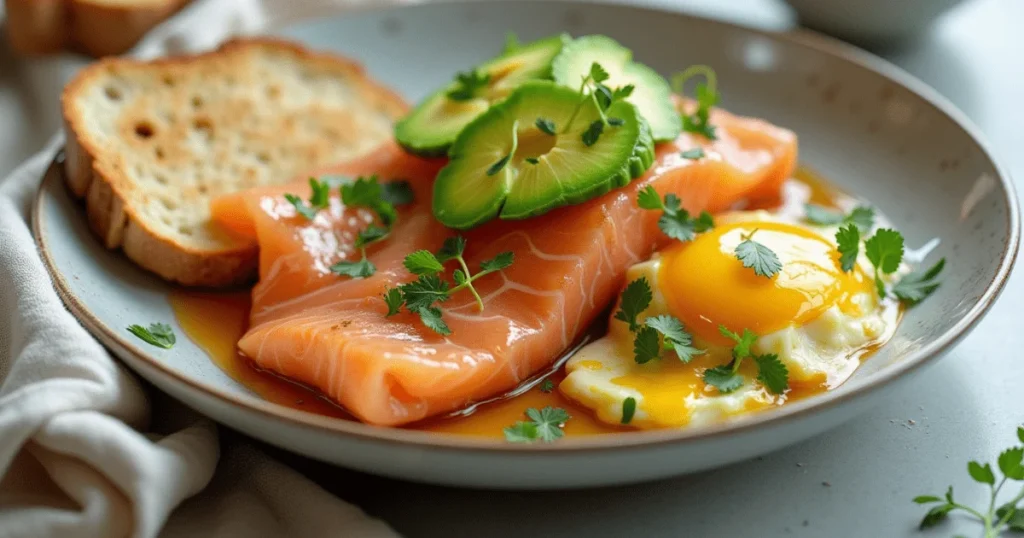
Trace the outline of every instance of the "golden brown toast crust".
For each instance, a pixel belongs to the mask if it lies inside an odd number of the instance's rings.
[[[65,164],[67,184],[74,195],[85,200],[88,223],[108,249],[121,248],[134,262],[170,281],[190,286],[223,287],[247,283],[255,277],[258,260],[258,249],[254,243],[236,241],[214,249],[193,247],[160,230],[132,204],[132,191],[136,187],[123,169],[125,156],[110,152],[96,143],[87,128],[76,97],[114,65],[120,69],[173,67],[178,68],[251,47],[268,47],[293,54],[306,65],[315,65],[345,73],[358,83],[360,106],[382,108],[392,121],[408,110],[408,105],[393,91],[370,80],[360,65],[342,57],[310,51],[293,43],[272,39],[258,38],[231,41],[210,53],[144,62],[120,58],[110,58],[87,67],[67,85],[62,96],[62,105],[66,135]],[[308,169],[312,170],[334,163],[315,161],[309,163]],[[183,192],[180,199],[188,201],[189,197]]]

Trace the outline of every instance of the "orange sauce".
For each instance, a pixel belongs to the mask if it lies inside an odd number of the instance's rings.
[[[236,344],[247,328],[250,300],[248,291],[224,292],[202,292],[182,288],[172,292],[169,300],[179,324],[187,336],[206,352],[214,363],[232,378],[250,389],[265,400],[295,409],[342,419],[355,420],[350,414],[314,389],[259,368],[239,351]],[[559,407],[565,409],[573,418],[564,425],[565,434],[572,436],[617,433],[634,429],[628,427],[611,425],[598,420],[592,411],[561,394],[557,389],[547,392],[540,391],[540,378],[536,377],[516,391],[447,416],[436,417],[405,427],[426,431],[497,438],[503,438],[503,428],[525,419],[524,412],[527,408]],[[835,207],[850,198],[808,170],[800,167],[784,190],[780,199],[759,201],[748,204],[747,209],[778,209],[785,211],[788,202],[809,202],[829,207]],[[828,388],[823,385],[793,386],[785,401],[799,400],[824,391]],[[565,376],[563,369],[559,367],[546,376],[557,386]],[[876,351],[872,349],[864,352],[862,358]]]

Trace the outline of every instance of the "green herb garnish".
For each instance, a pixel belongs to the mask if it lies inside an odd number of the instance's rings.
[[[898,231],[890,229],[878,229],[872,237],[865,241],[865,254],[874,267],[874,275],[876,287],[880,297],[884,298],[886,294],[885,285],[881,278],[881,274],[889,275],[897,271],[901,263],[904,251],[904,239]]]
[[[913,502],[920,504],[935,504],[922,519],[919,528],[923,530],[934,526],[945,520],[951,512],[959,510],[973,516],[984,525],[984,538],[997,538],[1005,530],[1024,532],[1024,488],[1009,501],[999,504],[999,494],[1009,479],[1018,482],[1024,481],[1024,446],[1015,446],[1003,451],[998,457],[997,465],[1002,476],[998,481],[990,463],[968,462],[967,470],[972,479],[981,484],[985,484],[989,490],[989,501],[987,509],[977,509],[961,504],[954,499],[952,485],[948,488],[944,496],[922,495],[914,498]],[[1024,427],[1018,427],[1016,433],[1019,441],[1024,444]]]
[[[753,236],[759,230],[755,229],[749,233],[741,236],[743,240],[735,249],[735,255],[744,267],[753,269],[756,275],[771,278],[782,270],[782,263],[774,252],[769,248],[761,243],[753,240]]]
[[[672,77],[672,83],[673,91],[680,95],[684,95],[684,86],[689,79],[695,76],[703,76],[706,82],[697,84],[695,90],[697,108],[691,115],[682,114],[683,131],[703,136],[711,141],[716,139],[715,127],[711,125],[709,121],[711,108],[718,102],[718,95],[716,89],[716,75],[713,69],[704,65],[694,65]]]
[[[489,74],[476,70],[468,72],[461,72],[456,75],[455,86],[445,94],[450,99],[456,101],[466,101],[478,97],[481,90],[486,89],[491,78]]]
[[[360,177],[353,182],[343,183],[341,187],[341,197],[344,204],[349,207],[362,207],[372,210],[377,214],[380,224],[372,224],[357,233],[354,245],[360,252],[360,260],[342,260],[330,266],[330,270],[337,274],[354,278],[365,278],[373,275],[377,269],[367,257],[366,250],[368,245],[387,239],[397,219],[397,210],[394,206],[411,202],[413,198],[413,193],[407,182],[401,181],[379,184],[376,174],[368,178]]]
[[[663,315],[647,318],[641,326],[637,318],[649,307],[653,297],[651,288],[646,279],[642,277],[630,282],[622,293],[619,308],[613,318],[627,324],[630,331],[634,333],[634,357],[636,362],[642,364],[661,356],[662,350],[674,351],[681,361],[688,364],[695,355],[705,352],[692,347],[692,338],[678,319],[670,315]]]
[[[622,321],[628,324],[630,331],[635,332],[640,328],[637,318],[642,312],[648,308],[653,298],[651,287],[644,277],[631,281],[622,292],[619,310],[614,315],[615,319]]]
[[[815,204],[805,204],[805,219],[812,224],[827,226],[853,224],[857,227],[862,234],[866,234],[870,232],[874,225],[875,211],[872,207],[866,206],[857,206],[848,214],[844,214],[838,211]]]
[[[548,406],[540,410],[529,408],[525,411],[528,421],[518,421],[513,425],[504,429],[505,437],[508,442],[519,443],[531,443],[539,441],[550,443],[564,436],[562,426],[572,417],[563,409]]]
[[[295,207],[297,212],[309,220],[313,220],[319,210],[326,208],[329,204],[329,192],[330,188],[328,182],[311,177],[309,181],[311,189],[311,194],[308,204],[295,194],[289,193],[284,193],[284,198]]]
[[[680,156],[686,159],[693,160],[698,160],[705,157],[705,153],[702,147],[697,147],[681,152]]]
[[[731,331],[721,324],[718,331],[724,336],[734,341],[735,345],[732,350],[733,359],[730,363],[705,370],[703,378],[706,383],[715,387],[723,394],[733,392],[742,386],[744,379],[738,372],[740,365],[745,358],[752,357],[758,369],[758,379],[772,394],[783,394],[788,387],[788,369],[775,354],[752,355],[752,347],[758,336],[748,329],[744,328],[741,335]]]
[[[713,228],[714,224],[712,216],[707,212],[703,212],[696,218],[691,217],[687,210],[681,208],[681,200],[674,194],[670,193],[665,196],[664,201],[660,198],[653,186],[648,185],[638,193],[637,205],[643,209],[664,211],[658,222],[659,228],[668,236],[681,241],[690,241],[694,239],[697,233],[702,233]]]
[[[859,252],[860,242],[860,230],[855,224],[851,223],[840,228],[836,233],[835,237],[840,255],[840,261],[841,267],[844,272],[850,272],[855,266]]]
[[[609,118],[606,113],[607,109],[615,102],[628,98],[634,90],[634,85],[624,86],[613,90],[604,84],[610,77],[607,71],[595,61],[591,66],[589,73],[583,77],[579,92],[583,97],[577,105],[563,129],[563,133],[568,132],[582,107],[589,100],[593,101],[600,118],[591,123],[581,136],[582,141],[588,148],[597,142],[607,126],[621,126],[625,122],[619,118]]]
[[[945,265],[945,258],[942,258],[934,265],[926,271],[914,271],[904,276],[893,286],[892,291],[895,296],[908,305],[913,305],[923,300],[938,288],[940,284],[938,277]]]
[[[165,349],[171,349],[176,342],[176,337],[172,329],[169,325],[162,323],[152,323],[148,328],[135,324],[128,326],[127,330],[140,339],[151,345]]]
[[[621,424],[629,424],[632,420],[634,416],[636,408],[636,400],[632,397],[627,397],[623,402]]]
[[[467,288],[473,294],[479,310],[483,309],[482,299],[472,283],[482,277],[509,267],[514,261],[513,252],[503,252],[491,259],[481,262],[480,270],[472,275],[463,255],[467,242],[460,235],[446,239],[441,249],[435,254],[425,250],[416,251],[406,256],[403,263],[410,272],[418,276],[418,280],[389,289],[384,293],[383,298],[388,308],[388,317],[400,312],[402,305],[410,312],[419,315],[425,326],[442,335],[447,335],[451,333],[450,329],[443,320],[439,304],[449,300],[452,294]],[[442,277],[444,263],[453,260],[457,261],[461,268],[454,271],[452,277],[455,283],[454,288]]]
[[[540,386],[540,391],[544,393],[551,393],[555,388],[555,384],[549,377],[548,379],[544,379]]]

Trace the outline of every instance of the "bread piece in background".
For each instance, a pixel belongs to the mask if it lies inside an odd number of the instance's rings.
[[[7,12],[7,33],[14,49],[24,54],[48,54],[71,48],[99,57],[120,54],[130,49],[145,33],[185,5],[190,0],[5,0]]]
[[[216,51],[200,55],[145,62],[110,57],[83,69],[65,89],[62,99],[66,134],[66,177],[72,193],[85,199],[88,222],[108,249],[121,248],[131,260],[170,281],[187,285],[217,287],[247,282],[256,275],[258,248],[251,240],[238,238],[210,223],[209,201],[222,194],[291,181],[299,175],[364,154],[390,138],[394,120],[408,110],[404,101],[388,89],[367,78],[361,66],[345,58],[312,52],[283,40],[251,39],[229,42]]]

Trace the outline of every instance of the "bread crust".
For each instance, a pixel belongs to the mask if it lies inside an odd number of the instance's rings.
[[[191,0],[160,0],[132,3],[112,3],[101,0],[6,0],[7,18],[7,33],[14,49],[23,54],[51,54],[70,48],[76,49],[96,57],[120,54],[129,50],[151,29],[186,5]]]
[[[214,250],[197,250],[159,232],[135,212],[126,193],[131,181],[119,170],[120,159],[96,146],[84,128],[82,114],[75,105],[75,97],[113,62],[125,67],[140,66],[181,66],[248,47],[271,47],[289,51],[306,62],[328,65],[346,72],[373,98],[379,100],[393,119],[407,112],[409,106],[395,92],[369,79],[361,65],[344,57],[310,51],[292,42],[269,38],[248,38],[229,41],[214,51],[196,55],[166,58],[145,62],[123,58],[109,58],[85,68],[65,87],[62,97],[65,136],[65,174],[68,188],[76,197],[84,199],[89,225],[108,249],[121,248],[129,259],[169,281],[188,286],[213,287],[230,287],[250,282],[255,278],[258,261],[258,246],[254,243],[246,243]]]

